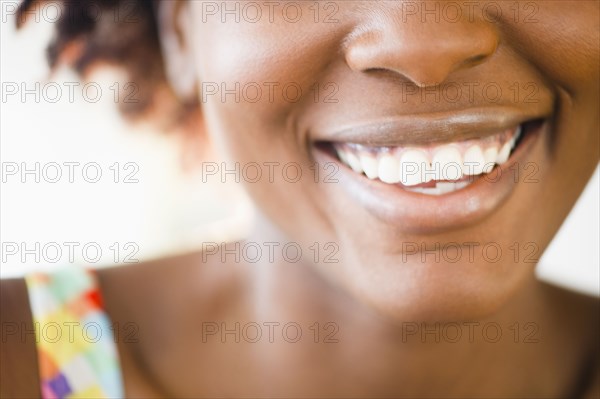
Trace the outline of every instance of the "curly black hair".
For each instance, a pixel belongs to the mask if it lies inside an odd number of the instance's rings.
[[[28,15],[39,11],[50,3],[60,6],[61,11],[55,22],[54,36],[47,49],[47,57],[49,65],[53,70],[58,64],[67,63],[85,79],[97,65],[107,64],[123,67],[138,90],[135,102],[120,102],[120,109],[128,119],[137,119],[141,116],[151,116],[165,128],[179,127],[185,123],[198,107],[198,103],[181,102],[168,86],[164,69],[156,17],[157,4],[159,0],[58,0],[24,0],[17,9],[16,22],[18,29],[25,23]]]

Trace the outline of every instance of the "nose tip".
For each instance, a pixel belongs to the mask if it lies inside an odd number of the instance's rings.
[[[401,75],[419,87],[435,86],[443,83],[456,71],[482,64],[495,53],[498,43],[497,33],[487,24],[469,22],[448,24],[436,23],[427,23],[411,24],[404,22],[383,21],[379,19],[379,26],[369,29],[361,28],[359,33],[350,35],[345,44],[345,55],[347,63],[353,71],[367,72],[374,70],[387,70]]]

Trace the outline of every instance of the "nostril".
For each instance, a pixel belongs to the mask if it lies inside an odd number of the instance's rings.
[[[485,54],[480,54],[466,59],[454,66],[453,71],[465,68],[472,68],[477,66],[483,63],[488,59],[489,55]]]
[[[471,65],[476,65],[484,61],[488,56],[485,54],[479,54],[467,60],[467,62]]]
[[[463,69],[468,69],[485,63],[496,52],[499,42],[498,32],[488,24],[473,23],[441,24],[409,22],[398,24],[396,19],[386,16],[372,23],[359,26],[343,40],[343,49],[346,63],[354,72],[370,72],[386,70],[414,83],[418,87],[424,88],[438,85],[449,79],[453,73]]]

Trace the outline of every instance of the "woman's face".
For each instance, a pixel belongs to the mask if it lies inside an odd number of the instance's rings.
[[[358,298],[400,320],[474,318],[495,311],[532,273],[534,265],[570,210],[598,162],[599,49],[599,2],[591,1],[486,2],[333,1],[222,2],[196,1],[186,4],[192,27],[184,39],[191,49],[199,83],[203,119],[209,136],[230,161],[237,162],[245,187],[261,211],[293,241],[303,246],[303,260],[310,260],[318,270]],[[218,175],[233,181],[236,175]],[[263,174],[257,178],[257,163]]]

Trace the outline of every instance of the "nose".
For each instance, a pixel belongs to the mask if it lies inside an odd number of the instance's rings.
[[[497,33],[492,25],[483,21],[469,21],[464,18],[458,21],[432,20],[423,22],[422,18],[407,18],[399,13],[388,9],[385,13],[377,14],[364,25],[359,25],[346,39],[344,49],[346,61],[352,70],[363,72],[378,70],[387,70],[401,75],[419,87],[436,86],[446,81],[454,72],[479,65],[487,60],[495,53],[499,39]]]

